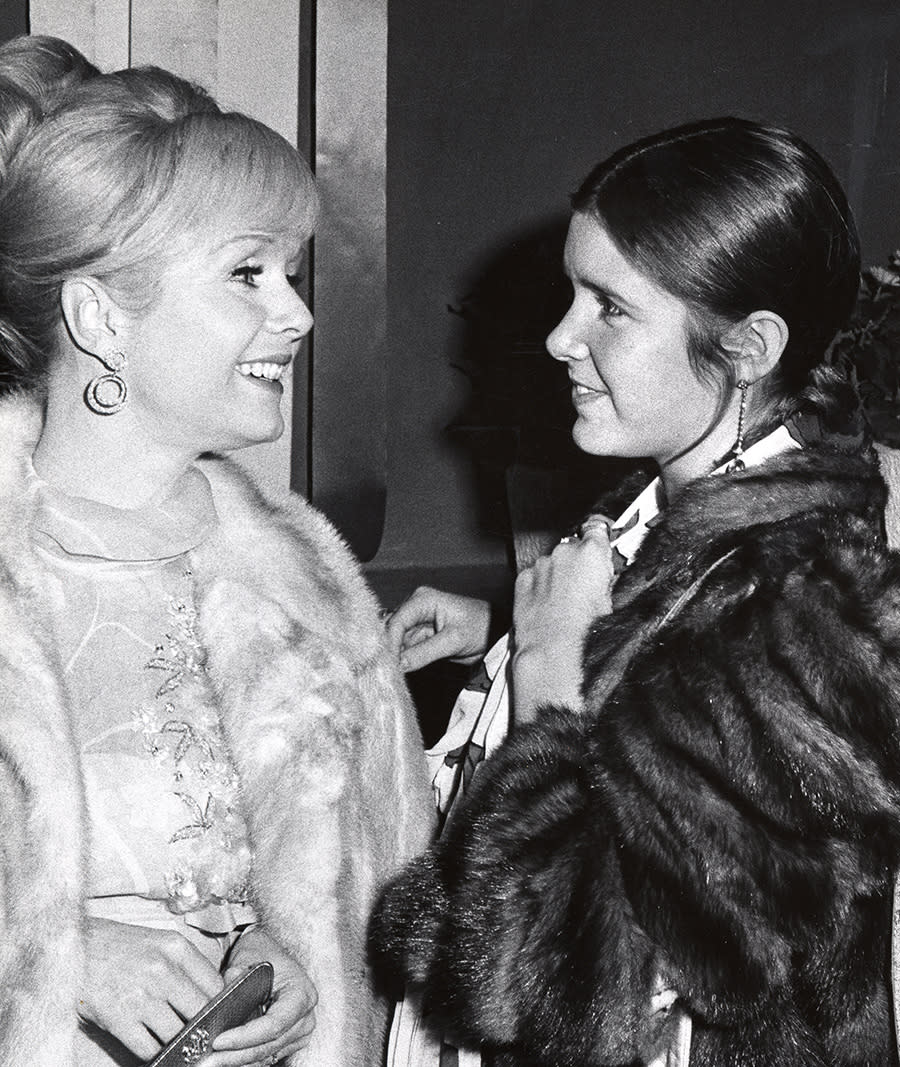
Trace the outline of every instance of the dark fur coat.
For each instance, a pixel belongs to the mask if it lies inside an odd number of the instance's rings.
[[[885,1067],[896,1062],[889,996],[891,886],[900,851],[900,562],[884,546],[885,489],[874,460],[818,448],[783,456],[739,475],[704,479],[679,496],[617,584],[615,613],[596,620],[585,643],[584,713],[546,708],[535,724],[518,730],[479,772],[474,789],[436,847],[409,868],[386,894],[374,925],[374,939],[387,972],[421,987],[438,1020],[470,1044],[480,1042],[503,1064],[581,1067],[646,1063],[666,1040],[665,1027],[649,1010],[654,984],[661,975],[693,1019],[692,1067]]]

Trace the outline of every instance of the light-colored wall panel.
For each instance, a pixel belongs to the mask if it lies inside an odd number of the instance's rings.
[[[136,0],[131,7],[131,66],[155,64],[199,83],[215,95],[219,87],[217,83],[219,36],[218,0]]]
[[[129,65],[130,45],[130,0],[29,0],[30,33],[56,36],[67,40],[103,70],[120,68]]]
[[[316,324],[313,354],[312,451],[312,499],[338,524],[362,559],[372,559],[380,544],[385,513],[387,412],[386,387],[387,336],[386,271],[387,0],[320,0],[316,7],[316,173],[324,205],[316,239],[315,304]]]
[[[259,3],[248,3],[244,0],[219,0],[218,84],[220,104],[244,112],[265,122],[292,143],[297,144],[298,110],[312,106],[309,99],[300,99],[298,60],[301,49],[300,35],[301,17],[299,0],[263,0]]]

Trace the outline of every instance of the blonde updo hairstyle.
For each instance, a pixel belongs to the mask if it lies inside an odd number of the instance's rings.
[[[284,137],[244,114],[223,112],[203,89],[160,68],[143,67],[93,77],[69,88],[46,114],[34,97],[28,118],[2,140],[4,177],[0,187],[0,390],[40,390],[57,346],[61,320],[60,293],[63,282],[73,276],[91,276],[102,282],[122,306],[137,311],[153,303],[160,274],[191,249],[240,224],[296,236],[298,250],[312,232],[319,203],[308,165]],[[24,87],[5,75],[0,55],[0,107],[10,101],[20,110]]]
[[[11,39],[0,46],[0,181],[5,175],[5,163],[31,124],[55,107],[83,82],[99,75],[99,70],[67,42],[50,36],[24,36]]]

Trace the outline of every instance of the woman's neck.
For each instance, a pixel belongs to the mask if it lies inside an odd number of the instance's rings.
[[[668,502],[672,501],[691,483],[710,474],[734,455],[739,419],[739,397],[736,390],[715,425],[694,446],[678,456],[668,459],[656,457],[660,470],[660,475]],[[759,421],[754,412],[748,411],[745,417],[742,440],[743,447],[757,436],[756,427]]]
[[[71,404],[55,405],[51,394],[48,404],[44,427],[33,455],[34,468],[40,477],[65,493],[121,508],[134,508],[167,495],[195,457],[156,447],[148,441],[126,411],[107,416],[99,416]]]

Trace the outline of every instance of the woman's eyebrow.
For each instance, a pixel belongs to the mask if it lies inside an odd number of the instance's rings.
[[[632,310],[636,309],[635,303],[612,288],[605,286],[586,278],[577,275],[573,280],[596,295],[602,297],[611,301],[627,310]]]
[[[277,239],[274,233],[262,231],[248,231],[237,234],[231,235],[213,248],[212,251],[217,252],[233,245],[245,242],[252,241],[259,243],[272,243]]]

